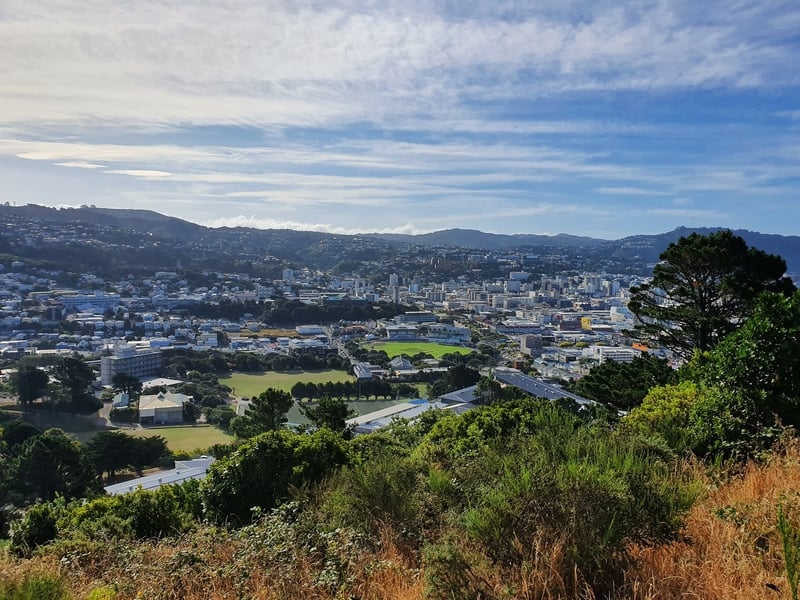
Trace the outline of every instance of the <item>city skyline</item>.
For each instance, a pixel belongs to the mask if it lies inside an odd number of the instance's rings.
[[[726,227],[789,235],[800,234],[800,73],[795,64],[800,48],[800,7],[790,2],[628,3],[622,8],[611,2],[470,3],[469,7],[440,2],[221,2],[121,4],[102,0],[78,4],[47,0],[35,4],[12,0],[0,10],[0,77],[5,82],[0,97],[0,202],[148,209],[206,225],[305,229],[342,233],[375,232],[420,233],[457,227],[499,233],[577,234],[612,240],[636,233],[661,233],[677,227]]]

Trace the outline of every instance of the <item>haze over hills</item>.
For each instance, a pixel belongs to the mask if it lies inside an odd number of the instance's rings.
[[[481,251],[496,251],[531,248],[561,248],[576,252],[589,252],[607,257],[627,260],[634,259],[648,263],[656,262],[660,254],[668,245],[693,232],[707,234],[722,228],[701,228],[681,227],[660,234],[631,236],[615,240],[607,240],[575,235],[497,234],[465,229],[451,229],[416,235],[364,233],[358,236],[307,231],[245,228],[212,228],[147,210],[98,208],[93,206],[74,208],[53,208],[30,204],[22,206],[0,205],[0,216],[11,215],[27,219],[63,223],[80,223],[120,229],[171,240],[180,240],[188,244],[207,244],[232,247],[239,245],[262,249],[284,258],[297,260],[305,256],[319,257],[327,252],[339,253],[343,247],[356,244],[362,247],[363,259],[368,259],[371,252],[385,251],[395,244],[465,248]],[[790,274],[800,274],[800,236],[787,236],[742,230],[733,230],[750,245],[772,254],[778,254],[786,260]]]

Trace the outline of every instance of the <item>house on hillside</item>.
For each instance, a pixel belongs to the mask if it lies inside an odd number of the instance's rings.
[[[193,398],[184,394],[168,392],[163,392],[153,395],[141,396],[139,402],[139,420],[142,425],[165,424],[179,424],[183,422],[183,407],[185,402],[191,402]]]

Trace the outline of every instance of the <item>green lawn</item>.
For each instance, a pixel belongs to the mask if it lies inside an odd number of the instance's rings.
[[[427,353],[438,359],[445,354],[452,353],[458,353],[464,355],[468,354],[473,351],[466,348],[435,343],[421,342],[393,342],[381,342],[370,344],[369,347],[376,350],[382,350],[386,352],[390,358],[403,354],[409,356],[422,352]]]
[[[224,444],[232,442],[234,437],[213,426],[203,425],[189,426],[161,427],[154,427],[122,431],[140,437],[150,437],[158,435],[166,439],[169,450],[177,451],[185,451],[190,452],[197,449],[204,450],[217,443]]]
[[[298,382],[310,383],[341,382],[354,380],[353,376],[344,371],[338,370],[322,370],[318,371],[267,372],[259,373],[233,373],[228,376],[220,377],[219,382],[234,389],[233,395],[239,397],[251,397],[256,396],[270,387],[289,392],[294,384]]]

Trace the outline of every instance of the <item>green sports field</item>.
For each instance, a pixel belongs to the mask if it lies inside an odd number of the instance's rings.
[[[390,342],[373,343],[368,346],[372,349],[381,350],[386,352],[390,358],[401,355],[411,356],[423,352],[427,353],[438,359],[445,354],[454,353],[465,355],[473,351],[466,348],[435,343],[421,342]]]
[[[123,431],[138,437],[150,437],[158,435],[166,439],[168,448],[173,451],[183,451],[190,452],[197,449],[204,450],[215,444],[227,444],[233,441],[234,437],[213,426],[203,425],[195,426],[155,427]]]
[[[345,371],[337,370],[322,370],[318,371],[267,372],[257,373],[239,373],[235,372],[228,376],[218,378],[221,383],[233,388],[233,395],[237,397],[252,397],[258,395],[270,387],[289,392],[296,382],[311,383],[316,383],[353,381],[354,377]]]

